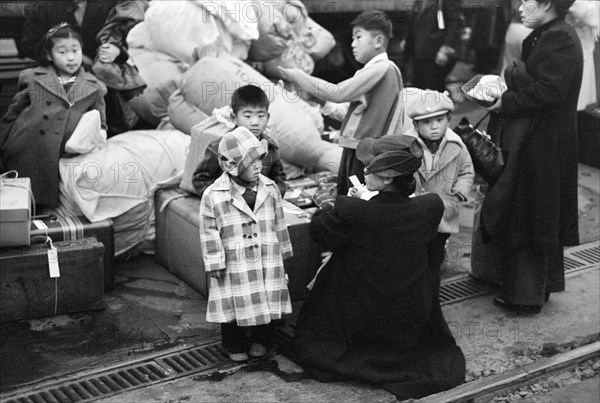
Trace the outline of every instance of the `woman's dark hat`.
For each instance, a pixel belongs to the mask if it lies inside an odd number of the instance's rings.
[[[404,135],[389,135],[376,139],[370,138],[362,139],[359,143],[356,150],[356,156],[367,168],[364,174],[375,174],[385,177],[394,177],[404,175],[413,175],[416,170],[420,167],[423,154],[423,149],[415,137]]]

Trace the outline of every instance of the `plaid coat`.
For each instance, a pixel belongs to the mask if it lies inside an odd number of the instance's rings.
[[[266,324],[291,312],[291,304],[283,262],[284,258],[292,257],[292,248],[284,218],[281,195],[275,182],[262,175],[260,176],[254,211],[252,211],[239,192],[232,184],[228,174],[224,172],[204,193],[201,201],[200,214],[200,234],[202,253],[206,272],[225,269],[225,275],[220,280],[210,277],[208,305],[206,319],[210,322],[227,323],[236,320],[239,326],[252,326]]]

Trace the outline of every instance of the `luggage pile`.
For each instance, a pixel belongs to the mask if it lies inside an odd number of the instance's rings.
[[[127,38],[131,56],[148,86],[140,97],[136,98],[133,107],[140,117],[154,125],[166,117],[174,128],[190,135],[193,127],[212,115],[214,109],[227,105],[234,90],[242,85],[252,83],[264,89],[271,101],[271,121],[278,129],[271,132],[279,144],[283,160],[292,167],[311,167],[323,169],[338,164],[341,149],[321,139],[324,123],[317,107],[311,105],[297,95],[274,83],[279,77],[278,66],[299,68],[310,74],[314,68],[314,62],[325,56],[336,44],[333,36],[309,17],[305,7],[299,0],[288,0],[279,2],[259,1],[215,2],[195,0],[174,2],[151,2],[144,21],[134,27]]]

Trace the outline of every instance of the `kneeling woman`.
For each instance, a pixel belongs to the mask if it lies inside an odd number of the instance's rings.
[[[436,282],[441,267],[433,267],[430,258],[444,206],[438,195],[432,194],[409,198],[415,189],[414,173],[421,165],[422,151],[414,137],[395,135],[362,140],[357,149],[357,156],[365,165],[365,180],[368,190],[380,192],[368,201],[353,197],[339,195],[332,210],[316,212],[311,225],[311,237],[333,253],[329,261],[321,271],[299,313],[295,346],[299,363],[318,379],[325,382],[352,379],[376,384],[393,393],[399,398],[416,398],[451,388],[463,381],[465,372],[465,359],[442,315]]]

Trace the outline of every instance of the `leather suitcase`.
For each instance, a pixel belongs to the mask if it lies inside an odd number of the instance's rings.
[[[83,239],[53,243],[57,250],[60,277],[51,278],[49,272],[48,254],[49,246],[45,244],[35,244],[29,247],[0,250],[0,322],[4,322],[36,318],[61,314],[102,309],[104,305],[103,272],[103,260],[104,246],[94,238],[83,238]]]
[[[49,236],[54,242],[79,239],[89,237],[94,237],[104,245],[104,254],[103,258],[104,272],[104,288],[106,292],[114,288],[115,270],[115,256],[114,229],[112,220],[108,219],[92,223],[84,216],[74,216],[68,217],[49,215],[47,216],[35,217],[31,224],[31,236]]]
[[[204,296],[208,296],[207,284],[200,247],[199,226],[199,218],[200,198],[188,194],[182,191],[173,189],[162,189],[155,192],[156,224],[156,250],[157,258],[172,272],[180,277]],[[288,288],[293,301],[304,299],[306,294],[306,286],[311,280],[320,264],[319,246],[309,238],[309,223],[305,218],[286,212],[286,220],[295,256],[283,262],[289,278]]]

